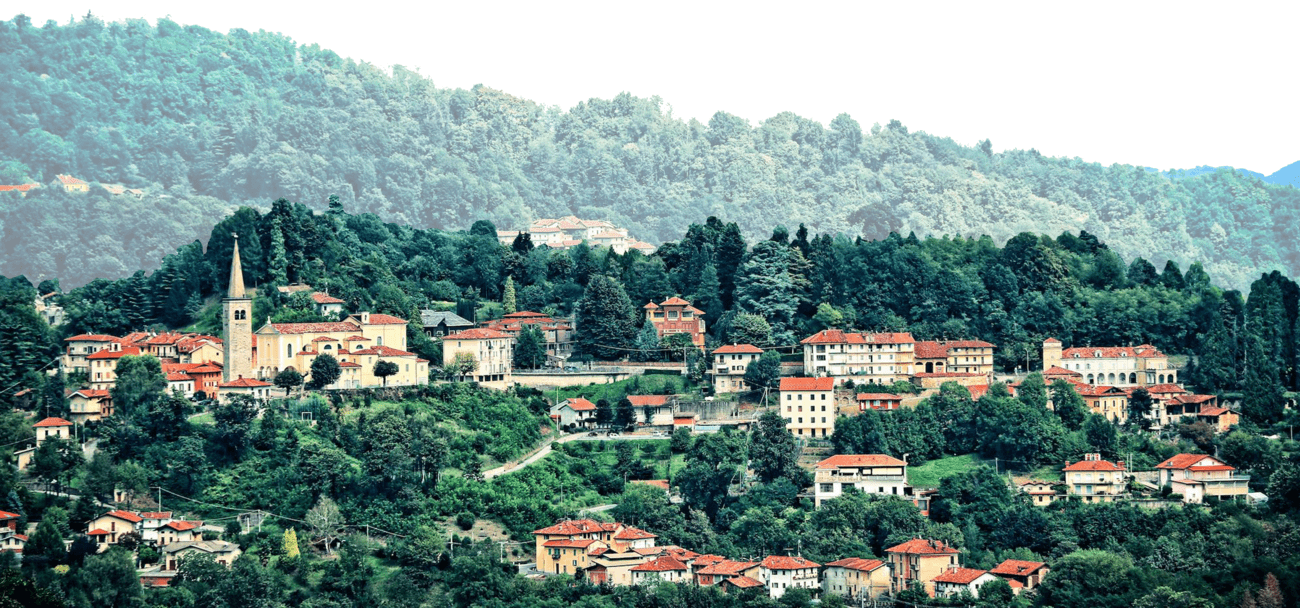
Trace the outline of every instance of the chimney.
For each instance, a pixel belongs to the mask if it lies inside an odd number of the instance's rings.
[[[370,323],[370,314],[367,310],[366,312],[360,312],[361,319],[361,323],[364,325]]]

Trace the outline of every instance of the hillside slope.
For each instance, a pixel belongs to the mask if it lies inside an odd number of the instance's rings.
[[[400,66],[388,72],[276,34],[235,30],[226,35],[169,21],[106,23],[90,18],[67,25],[36,27],[20,17],[0,24],[0,76],[12,85],[0,88],[0,184],[34,180],[47,184],[19,203],[16,192],[0,196],[0,274],[60,276],[70,285],[148,263],[171,247],[203,237],[213,220],[209,199],[264,207],[280,196],[322,209],[329,195],[338,194],[345,208],[420,227],[465,228],[478,218],[515,228],[534,218],[570,214],[611,219],[649,240],[669,240],[710,215],[734,219],[753,237],[778,224],[877,238],[890,233],[990,235],[1000,242],[1022,231],[1049,232],[1088,230],[1129,260],[1141,255],[1155,262],[1203,260],[1211,274],[1228,286],[1242,288],[1261,271],[1279,269],[1300,274],[1300,251],[1295,241],[1300,193],[1225,169],[1177,181],[1131,166],[1104,166],[1075,159],[1045,157],[1032,150],[991,154],[991,147],[968,147],[893,123],[866,130],[845,114],[827,126],[785,112],[756,125],[722,112],[705,124],[675,119],[662,101],[624,95],[582,103],[564,112],[490,89],[447,90]],[[148,224],[147,240],[124,228],[114,197],[93,186],[91,196],[66,197],[49,185],[58,173],[146,189],[145,203],[162,221]],[[96,264],[83,263],[85,243],[97,239]],[[120,244],[130,240],[148,241],[148,250]]]

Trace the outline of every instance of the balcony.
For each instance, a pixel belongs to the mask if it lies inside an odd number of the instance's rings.
[[[872,482],[906,482],[906,476],[902,474],[894,475],[870,475],[837,474],[829,471],[819,471],[815,473],[815,483],[849,483]]]

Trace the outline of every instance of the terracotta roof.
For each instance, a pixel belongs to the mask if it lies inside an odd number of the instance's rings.
[[[995,348],[997,345],[981,340],[950,340],[950,341],[939,342],[948,349],[957,348]]]
[[[714,354],[761,354],[763,350],[750,344],[734,344],[720,347],[714,350]]]
[[[886,393],[858,393],[856,396],[856,400],[860,401],[871,400],[886,400],[890,401],[899,400],[903,398],[901,395]]]
[[[722,559],[714,562],[707,566],[697,571],[697,574],[706,575],[734,576],[739,575],[755,566],[761,565],[757,562],[739,561],[734,561]]]
[[[338,339],[326,336],[320,336],[312,340],[313,343],[318,342],[338,342]]]
[[[271,386],[271,383],[251,378],[239,378],[231,381],[218,384],[218,388],[254,388]]]
[[[368,325],[394,325],[399,324],[404,325],[409,324],[407,320],[400,317],[384,314],[370,313]],[[361,317],[358,313],[349,317],[349,320],[354,320],[360,323]]]
[[[1043,372],[1043,376],[1067,376],[1082,377],[1081,373],[1063,368],[1058,366],[1052,366]]]
[[[914,539],[884,550],[888,553],[923,554],[955,554],[959,552],[942,541],[922,539]]]
[[[639,565],[632,567],[630,571],[651,572],[679,571],[684,571],[688,570],[688,566],[676,558],[672,556],[665,555]]]
[[[833,390],[834,386],[834,378],[828,377],[813,378],[805,377],[786,377],[780,379],[779,391],[826,391]]]
[[[444,341],[449,340],[470,340],[510,338],[508,334],[495,330],[483,328],[473,328],[449,334],[444,337]]]
[[[1198,415],[1208,417],[1215,417],[1230,413],[1230,409],[1222,407],[1208,407],[1201,409]]]
[[[919,378],[957,378],[980,377],[986,376],[985,374],[973,373],[943,372],[927,373],[915,373],[913,376]]]
[[[223,370],[210,363],[208,364],[204,364],[196,368],[189,370],[189,374],[202,374],[219,373]]]
[[[84,185],[87,183],[82,180],[72,176],[63,174],[60,174],[55,177],[64,185]]]
[[[798,556],[767,556],[760,564],[765,568],[771,570],[789,570],[811,568],[819,568],[819,564]]]
[[[660,308],[655,303],[651,302],[642,307],[644,308],[642,309],[655,309]]]
[[[1061,341],[1055,338],[1046,338],[1048,339],[1044,340],[1044,344],[1061,344]]]
[[[358,324],[350,319],[340,322],[308,323],[271,323],[270,326],[276,331],[283,334],[297,334],[343,332],[354,332],[361,328]]]
[[[170,519],[172,515],[172,512],[142,512],[138,514],[144,519]]]
[[[64,419],[56,417],[48,417],[34,424],[34,428],[72,426],[73,423]]]
[[[22,516],[17,514],[4,511],[0,511],[0,520],[16,519]]]
[[[936,359],[941,358],[946,359],[948,351],[947,347],[937,342],[931,341],[919,341],[915,343],[915,358],[920,359]]]
[[[652,538],[656,538],[657,536],[646,531],[629,526],[620,531],[614,536],[614,540],[639,540]]]
[[[693,560],[692,566],[701,569],[721,562],[728,561],[724,556],[709,554],[704,554]]]
[[[630,395],[626,397],[632,405],[637,407],[652,406],[661,406],[666,405],[670,396],[666,395]]]
[[[1179,395],[1172,398],[1172,401],[1183,404],[1191,404],[1204,403],[1216,399],[1215,395],[1189,394]],[[1201,412],[1203,415],[1206,410],[1204,409]]]
[[[1061,470],[1066,471],[1123,471],[1124,469],[1109,461],[1103,460],[1083,460],[1067,465]]]
[[[182,372],[174,372],[166,374],[166,378],[168,382],[176,382],[191,381],[194,379],[187,374]]]
[[[761,582],[751,577],[745,576],[735,577],[727,578],[718,584],[727,584],[735,586],[742,589],[760,587],[764,586]]]
[[[87,359],[101,360],[106,359],[117,359],[126,356],[138,356],[141,352],[139,348],[135,347],[124,347],[118,351],[112,351],[108,349],[104,349],[87,356]]]
[[[907,466],[904,461],[885,455],[880,454],[852,455],[843,454],[832,456],[817,463],[816,469],[847,467],[896,466]]]
[[[873,559],[869,559],[850,557],[852,558],[845,558],[826,564],[829,567],[842,567],[853,570],[868,572],[879,568],[884,565],[884,561]]]
[[[690,302],[679,297],[673,296],[660,303],[660,306],[689,306],[692,304]]]
[[[1168,469],[1175,470],[1188,469],[1192,467],[1197,463],[1207,458],[1222,463],[1222,461],[1209,455],[1201,454],[1178,454],[1157,465],[1157,469]]]
[[[947,583],[967,585],[973,582],[980,577],[988,573],[986,570],[982,570],[958,567],[945,572],[934,578],[932,582],[941,583]]]
[[[344,341],[350,342],[367,341],[371,341],[370,339],[363,336],[356,335],[345,338]]]
[[[1166,383],[1164,384],[1159,384],[1146,387],[1147,393],[1173,393],[1178,394],[1187,393],[1187,391],[1178,385]]]
[[[1142,345],[1135,347],[1078,347],[1063,349],[1062,358],[1115,358],[1156,357],[1166,356],[1151,345]]]
[[[1008,559],[999,564],[989,572],[995,575],[1009,575],[1018,576],[1031,574],[1035,571],[1046,566],[1044,562],[1038,562]]]
[[[801,340],[802,344],[899,344],[915,342],[911,334],[905,332],[899,333],[895,332],[873,333],[851,333],[836,329],[827,329]]]
[[[672,556],[684,562],[693,560],[701,554],[675,545],[664,546],[664,553]]]
[[[601,523],[588,519],[580,520],[566,520],[545,528],[534,531],[532,534],[537,535],[565,535],[570,536],[582,534],[589,534],[607,530]]]
[[[109,532],[105,530],[101,529],[95,529],[87,532],[87,536],[105,536],[109,534]]]
[[[35,187],[38,187],[38,184],[21,184],[19,185],[0,185],[0,192],[7,191],[13,191],[26,192]]]
[[[117,338],[110,335],[88,334],[80,334],[65,339],[65,341],[82,341],[105,342],[112,342],[117,340]]]
[[[571,409],[575,411],[593,411],[596,409],[596,405],[584,398],[578,397],[568,399],[564,402]]]
[[[350,354],[357,355],[375,355],[383,357],[390,357],[413,356],[416,354],[409,352],[400,350],[386,346],[381,345],[377,345],[365,349],[355,350]]]
[[[504,319],[512,319],[535,318],[541,317],[542,318],[549,318],[547,314],[531,311],[520,311],[504,315],[503,316]]]
[[[544,547],[563,548],[586,548],[597,541],[593,539],[557,539],[548,541],[543,544]]]
[[[203,522],[189,521],[173,521],[161,526],[165,528],[171,528],[177,531],[185,531],[194,529],[201,526]]]
[[[138,523],[143,520],[139,515],[133,512],[122,510],[115,510],[109,512],[102,516],[109,516],[113,517],[134,523]]]
[[[349,368],[359,368],[363,367],[359,364],[354,362],[343,361],[339,363],[340,367]]]
[[[313,292],[310,297],[312,301],[318,304],[342,304],[346,301],[320,292]],[[372,320],[373,322],[373,315]]]

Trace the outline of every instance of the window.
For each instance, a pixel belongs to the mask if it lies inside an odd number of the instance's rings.
[[[382,336],[377,336],[377,337],[376,341],[377,345],[382,346],[383,344],[383,336],[381,335]]]

